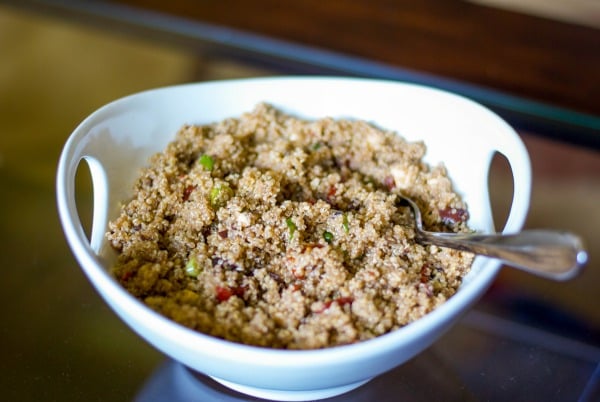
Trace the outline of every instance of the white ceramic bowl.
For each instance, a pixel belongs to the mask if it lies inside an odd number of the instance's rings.
[[[119,202],[130,197],[134,179],[151,154],[163,149],[183,123],[212,123],[252,110],[257,103],[265,101],[294,115],[309,118],[331,117],[364,119],[396,132],[410,140],[424,140],[428,148],[425,161],[434,164],[442,161],[447,167],[456,189],[468,203],[471,227],[482,232],[494,232],[488,189],[488,172],[493,154],[498,151],[508,159],[514,178],[514,190],[512,206],[503,233],[521,230],[528,210],[531,181],[529,158],[524,146],[512,128],[491,111],[465,98],[438,90],[415,85],[375,80],[319,77],[279,77],[200,83],[151,90],[120,99],[99,109],[82,122],[70,136],[61,155],[57,175],[57,197],[60,219],[68,242],[82,269],[103,298],[130,327],[156,348],[174,359],[235,389],[255,396],[284,400],[320,399],[346,392],[403,363],[433,343],[481,296],[493,280],[500,266],[498,261],[483,257],[476,258],[471,272],[465,279],[457,294],[436,310],[406,327],[372,340],[350,345],[310,351],[275,350],[233,343],[192,331],[152,311],[125,291],[109,274],[108,269],[115,256],[103,239],[108,220],[117,216]],[[89,164],[94,190],[94,205],[91,241],[87,240],[78,215],[75,198],[75,171],[83,159]]]

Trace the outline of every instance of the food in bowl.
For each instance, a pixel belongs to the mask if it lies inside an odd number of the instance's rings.
[[[107,239],[119,255],[112,274],[131,293],[153,309],[183,325],[220,338],[251,345],[289,349],[315,349],[363,341],[398,329],[432,311],[453,295],[470,268],[474,256],[469,253],[416,243],[414,236],[414,219],[409,209],[400,203],[399,193],[415,199],[422,210],[426,229],[460,232],[468,231],[466,206],[454,189],[443,165],[431,167],[422,161],[426,148],[422,142],[408,142],[398,135],[363,121],[326,118],[308,121],[286,114],[267,104],[259,104],[253,111],[212,124],[183,126],[164,151],[153,156],[134,186],[133,197],[123,205],[119,216],[109,224]]]

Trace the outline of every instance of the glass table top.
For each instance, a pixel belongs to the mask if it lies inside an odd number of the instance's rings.
[[[473,311],[430,348],[405,364],[372,380],[359,388],[325,401],[396,401],[400,400],[421,401],[444,400],[468,401],[575,400],[597,400],[600,396],[600,371],[598,364],[600,357],[600,348],[594,347],[510,321],[504,318],[479,311]],[[232,401],[253,401],[261,400],[232,391],[206,376],[191,371],[177,362],[168,360],[160,364],[135,395],[135,401],[143,402],[164,401],[190,402],[199,400]]]

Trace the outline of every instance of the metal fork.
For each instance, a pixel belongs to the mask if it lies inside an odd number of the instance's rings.
[[[527,230],[512,234],[449,233],[443,232],[433,232],[424,230],[420,209],[413,200],[404,196],[398,196],[414,211],[416,240],[420,244],[430,244],[469,252],[499,259],[506,265],[543,277],[559,281],[563,281],[573,278],[579,274],[588,259],[588,255],[583,246],[582,240],[576,235],[568,232],[549,230]]]

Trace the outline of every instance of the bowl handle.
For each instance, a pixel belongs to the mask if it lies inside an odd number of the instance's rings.
[[[102,245],[107,224],[108,224],[108,211],[106,207],[108,204],[108,178],[105,169],[99,160],[91,156],[85,156],[82,158],[87,164],[91,174],[93,193],[93,205],[92,224],[90,240],[90,246],[94,252],[99,253]]]
[[[59,163],[57,177],[57,200],[60,218],[66,237],[70,240],[70,244],[89,245],[95,254],[99,253],[103,243],[104,233],[107,223],[108,211],[107,211],[109,188],[106,171],[99,160],[93,156],[72,154],[70,149],[64,152]],[[92,227],[90,241],[88,242],[77,208],[76,197],[75,179],[77,170],[84,160],[88,166],[92,180],[93,192],[93,204]]]
[[[503,141],[496,145],[496,150],[505,157],[509,164],[511,170],[513,181],[513,193],[511,207],[505,224],[502,233],[515,233],[520,231],[525,222],[528,213],[531,191],[531,184],[532,180],[531,173],[531,166],[529,156],[526,147],[520,140],[517,133],[513,131],[515,136],[502,136]]]

